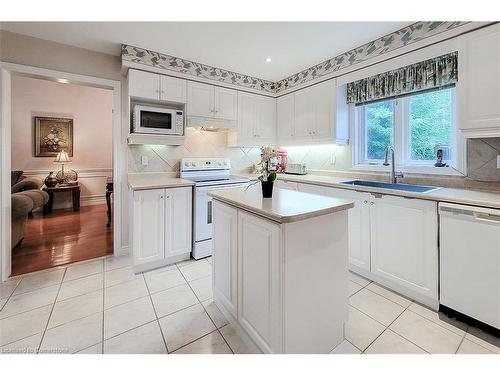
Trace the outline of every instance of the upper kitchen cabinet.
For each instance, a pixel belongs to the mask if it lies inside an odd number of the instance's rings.
[[[279,145],[285,146],[294,144],[295,128],[295,119],[294,112],[295,100],[295,96],[292,92],[292,94],[288,94],[281,97],[277,98],[276,104],[277,120],[277,141]]]
[[[233,147],[237,146],[246,147],[258,147],[264,145],[273,145],[276,140],[276,99],[260,95],[242,92],[238,92],[238,124],[237,131],[230,132],[228,135],[228,146]]]
[[[130,69],[128,74],[129,96],[136,99],[177,103],[186,103],[186,80],[148,72]]]
[[[278,141],[280,145],[298,144],[302,145],[313,144],[329,144],[333,143],[344,144],[348,142],[348,109],[345,98],[345,87],[336,88],[336,81],[332,79],[297,91],[277,99],[277,108],[278,116],[277,127]]]
[[[237,101],[237,91],[207,84],[189,81],[187,85],[187,114],[189,117],[193,116],[199,118],[215,120],[221,120],[231,122],[237,121],[237,112],[238,108]],[[228,123],[226,127],[230,128],[235,126]],[[197,121],[195,125],[199,123]]]
[[[457,89],[458,93],[457,97],[459,112],[459,128],[467,132],[477,132],[477,135],[491,136],[500,135],[500,23],[460,36],[459,64],[459,81]]]

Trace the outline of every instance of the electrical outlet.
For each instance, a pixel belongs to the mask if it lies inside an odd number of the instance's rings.
[[[500,169],[500,155],[497,155],[497,168]]]
[[[142,156],[141,157],[141,162],[142,166],[148,166],[148,157],[144,155]]]

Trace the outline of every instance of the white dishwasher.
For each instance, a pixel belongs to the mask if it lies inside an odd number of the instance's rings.
[[[451,309],[500,330],[500,210],[446,203],[439,203],[440,223],[440,304],[446,308]]]

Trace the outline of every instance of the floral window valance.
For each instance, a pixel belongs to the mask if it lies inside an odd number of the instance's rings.
[[[435,89],[446,87],[453,85],[458,81],[458,53],[454,52],[407,66],[391,71],[366,78],[347,84],[347,103],[361,104],[374,101],[426,90]]]

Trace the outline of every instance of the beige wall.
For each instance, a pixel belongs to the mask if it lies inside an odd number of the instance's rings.
[[[73,164],[66,166],[79,172],[79,180],[82,185],[82,204],[102,203],[104,198],[106,178],[112,176],[112,133],[113,121],[112,106],[113,102],[112,91],[103,89],[61,83],[18,76],[12,76],[12,146],[11,165],[13,170],[23,170],[28,175],[38,175],[45,178],[49,171],[56,171],[61,168],[53,163],[53,157],[34,157],[34,144],[33,140],[34,126],[33,117],[37,115],[74,118],[73,131],[74,153],[72,158]],[[67,202],[63,199],[56,203],[56,207],[67,206]]]
[[[121,63],[120,56],[115,56],[88,50],[63,44],[5,31],[0,31],[0,61],[32,66],[49,69],[116,80],[121,80]]]

